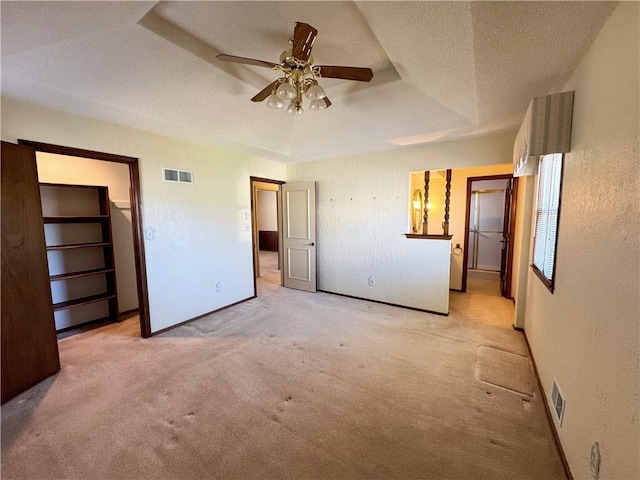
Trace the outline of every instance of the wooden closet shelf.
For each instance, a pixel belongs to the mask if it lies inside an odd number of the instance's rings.
[[[100,274],[114,272],[114,268],[99,268],[97,269],[88,270],[82,271],[74,272],[59,274],[50,276],[51,281],[71,279]]]
[[[75,307],[80,306],[111,299],[116,297],[116,295],[112,293],[101,293],[103,294],[94,295],[80,298],[57,303],[53,304],[53,310],[55,311]]]
[[[110,201],[107,186],[78,186],[63,184],[43,184],[41,190],[41,199],[44,224],[62,225],[72,229],[71,225],[85,225],[90,228],[75,227],[75,237],[51,237],[50,245],[46,246],[47,251],[64,251],[64,259],[56,258],[56,254],[48,255],[50,268],[61,260],[73,262],[72,272],[50,275],[49,279],[54,296],[58,291],[68,291],[67,298],[84,294],[74,289],[72,283],[81,283],[74,279],[88,279],[92,277],[105,286],[97,290],[103,292],[53,304],[53,310],[58,311],[92,304],[103,303],[97,309],[88,308],[84,311],[75,309],[72,321],[74,328],[81,324],[94,321],[96,316],[104,314],[103,308],[109,312],[105,317],[115,321],[119,319],[118,312],[117,291],[110,211]],[[56,329],[63,329],[69,326],[64,318],[56,318]],[[96,264],[97,255],[102,258],[101,262]]]
[[[109,242],[95,242],[91,243],[70,244],[64,245],[57,245],[47,246],[46,248],[48,251],[53,250],[77,249],[79,248],[96,247],[108,246],[112,244]]]
[[[84,215],[82,216],[47,216],[43,217],[44,224],[67,223],[94,223],[101,222],[110,220],[108,215]]]

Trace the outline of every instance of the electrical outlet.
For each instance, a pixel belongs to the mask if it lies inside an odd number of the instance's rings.
[[[222,284],[221,282],[217,282],[216,287],[216,291],[217,293],[221,293],[222,289]]]
[[[375,287],[375,278],[374,276],[370,276],[368,280],[369,282],[369,286],[373,287],[374,285]]]
[[[590,463],[591,477],[596,480],[600,479],[599,478],[600,464],[601,458],[600,453],[599,446],[598,442],[594,442],[592,445],[590,457]]]

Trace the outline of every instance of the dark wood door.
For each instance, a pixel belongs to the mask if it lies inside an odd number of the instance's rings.
[[[36,163],[35,149],[3,142],[1,148],[1,343],[1,399],[3,403],[58,371],[60,367],[52,304]]]
[[[501,295],[506,298],[511,298],[511,284],[513,256],[513,232],[515,225],[515,209],[516,205],[515,196],[515,180],[513,177],[508,180],[507,187],[505,191],[505,198],[504,209],[501,257],[500,280]]]

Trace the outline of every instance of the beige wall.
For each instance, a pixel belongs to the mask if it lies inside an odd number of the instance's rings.
[[[288,181],[316,181],[318,185],[318,284],[320,289],[334,292],[447,313],[451,265],[451,242],[416,239],[406,239],[403,234],[409,232],[408,204],[412,191],[410,172],[465,167],[470,169],[468,174],[488,175],[495,171],[511,171],[511,164],[485,170],[486,166],[511,163],[515,132],[401,149],[391,152],[382,152],[287,166]],[[460,218],[455,235],[463,244],[466,189],[466,177],[461,176],[456,180],[458,187],[463,184],[461,197],[452,200],[452,217]],[[368,278],[373,275],[376,279],[375,287],[368,286]]]
[[[564,421],[558,432],[574,478],[590,478],[589,460],[592,443],[598,441],[602,456],[600,479],[640,479],[639,383],[640,262],[639,197],[639,70],[639,3],[621,2],[563,90],[576,90],[571,152],[565,155],[559,224],[555,292],[551,294],[529,268],[524,324],[547,396],[551,393],[553,378],[557,379],[566,401]]]
[[[277,218],[277,207],[276,203],[277,197],[277,192],[265,190],[257,190],[257,212],[258,210],[257,218],[258,230],[273,231],[278,231]]]
[[[532,221],[534,198],[537,177],[525,176],[518,178],[516,216],[513,237],[514,242],[512,280],[512,296],[515,302],[514,319],[514,326],[523,329],[525,325],[525,317],[526,297],[529,269],[531,263]]]
[[[149,234],[145,241],[147,275],[152,332],[159,330],[250,297],[254,295],[250,203],[250,176],[284,180],[286,172],[284,165],[207,146],[197,145],[132,128],[86,118],[2,98],[2,140],[15,143],[19,138],[135,157],[139,158],[143,227]],[[194,171],[194,185],[163,183],[161,167],[172,167]]]
[[[452,172],[451,191],[450,214],[450,232],[453,236],[451,242],[453,247],[459,243],[464,249],[464,242],[466,226],[465,218],[466,210],[467,178],[472,177],[478,177],[505,174],[510,174],[514,171],[511,163],[503,163],[496,165],[490,165],[479,167],[454,169]],[[453,255],[451,261],[451,278],[450,287],[459,291],[462,287],[463,259],[464,255]],[[499,160],[506,160],[503,157]]]
[[[511,174],[514,166],[510,163],[501,163],[501,164],[467,168],[453,168],[451,182],[449,232],[453,236],[451,241],[452,249],[457,243],[464,249],[464,242],[466,226],[466,210],[467,180],[470,177],[478,177],[505,174]],[[429,234],[443,234],[442,223],[444,219],[445,182],[446,170],[430,171],[429,200],[433,207],[429,212]],[[461,290],[462,286],[463,263],[464,255],[452,255],[450,269],[450,289]],[[424,192],[424,172],[411,172],[411,193],[418,187]],[[502,157],[496,160],[506,160]]]

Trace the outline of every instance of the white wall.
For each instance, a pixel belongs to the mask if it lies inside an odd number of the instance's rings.
[[[639,404],[639,263],[639,130],[639,56],[639,3],[621,1],[564,89],[575,90],[575,101],[571,152],[565,155],[559,226],[555,290],[552,295],[529,269],[526,305],[525,327],[546,393],[550,395],[553,378],[557,379],[567,400],[564,421],[558,432],[574,478],[590,478],[589,461],[592,442],[599,441],[602,458],[600,479],[640,479]]]
[[[94,185],[107,186],[109,190],[113,243],[119,312],[134,310],[138,307],[133,234],[131,219],[131,209],[126,207],[129,203],[129,189],[130,183],[128,166],[124,164],[38,152],[37,156],[38,176],[40,182],[85,185]]]
[[[15,143],[19,138],[135,157],[139,158],[143,227],[153,229],[153,239],[145,241],[151,324],[154,332],[254,295],[250,216],[250,176],[278,179],[284,179],[286,170],[284,165],[204,146],[192,144],[140,130],[42,108],[2,97],[2,140]],[[161,167],[174,167],[194,171],[194,185],[164,183],[161,177]],[[218,281],[222,288],[220,293],[215,292]]]
[[[512,295],[515,303],[514,318],[514,326],[524,330],[525,322],[526,294],[528,281],[529,267],[531,263],[530,249],[531,245],[532,219],[536,177],[524,176],[518,178],[516,198],[517,204],[513,237],[514,246],[513,250]]]
[[[425,309],[444,313],[448,312],[448,301],[451,242],[405,238],[403,234],[408,233],[407,202],[411,197],[409,175],[411,171],[440,170],[444,168],[471,167],[511,162],[512,151],[515,132],[484,137],[383,152],[287,166],[288,181],[318,181],[318,248],[318,289]],[[462,236],[459,244],[464,242],[464,207],[462,207]],[[375,287],[369,287],[368,279],[372,274],[376,279]],[[463,206],[466,198],[466,176],[462,201]]]

